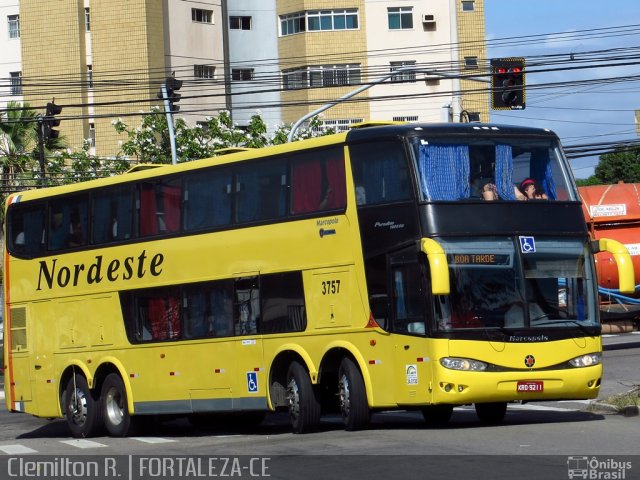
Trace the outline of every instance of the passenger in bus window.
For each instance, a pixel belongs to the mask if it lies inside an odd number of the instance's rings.
[[[496,187],[494,183],[488,183],[483,186],[482,191],[482,196],[484,200],[498,200],[499,198],[497,192]]]
[[[533,178],[527,178],[521,182],[520,186],[520,190],[524,196],[524,200],[545,199],[549,199],[545,193],[538,183]]]
[[[86,243],[82,229],[81,221],[77,220],[72,223],[71,229],[71,233],[67,237],[66,241],[66,245],[71,247],[84,245]]]

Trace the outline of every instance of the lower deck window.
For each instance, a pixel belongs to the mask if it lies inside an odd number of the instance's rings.
[[[306,327],[306,314],[301,271],[258,276],[252,276],[172,287],[164,287],[131,291],[120,293],[123,316],[128,337],[132,343],[140,343],[190,339],[252,335],[263,333],[283,333],[304,331]]]

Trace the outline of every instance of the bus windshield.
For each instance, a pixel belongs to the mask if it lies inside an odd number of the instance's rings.
[[[598,318],[591,302],[592,295],[590,291],[593,273],[586,259],[586,246],[578,240],[541,239],[530,237],[496,237],[479,241],[455,239],[440,239],[446,253],[450,271],[451,291],[450,296],[440,296],[435,303],[436,329],[440,331],[480,328],[492,328],[535,329],[578,326],[591,327],[598,325]]]
[[[525,199],[521,195],[526,185],[534,184],[538,193],[537,198],[552,200],[574,200],[578,198],[567,173],[563,166],[561,149],[557,140],[531,138],[503,137],[486,137],[438,136],[437,138],[423,137],[412,137],[411,142],[416,165],[422,201],[448,201],[481,199],[510,201],[508,200]],[[488,198],[482,192],[491,192],[494,197]]]

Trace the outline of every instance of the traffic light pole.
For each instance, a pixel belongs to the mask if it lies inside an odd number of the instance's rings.
[[[166,117],[168,127],[171,150],[172,160],[172,164],[177,164],[177,153],[175,135],[172,113],[170,103],[168,96],[166,84],[161,85],[162,98],[163,98]]]
[[[336,105],[378,84],[379,84],[396,75],[407,72],[423,73],[427,76],[430,75],[436,77],[440,77],[455,80],[461,77],[458,75],[417,68],[413,66],[407,66],[395,70],[367,84],[365,84],[354,90],[334,100],[303,116],[293,124],[289,133],[287,141],[292,142],[294,134],[303,122]],[[489,81],[477,78],[469,77],[469,80],[485,83],[490,83]],[[459,92],[453,92],[455,96]]]
[[[41,173],[41,186],[42,188],[46,187],[45,166],[44,136],[43,133],[44,125],[44,121],[42,115],[37,115],[37,133],[38,141],[39,157],[39,161]]]

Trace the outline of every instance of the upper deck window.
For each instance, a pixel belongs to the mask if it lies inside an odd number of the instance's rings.
[[[489,198],[482,195],[483,191],[494,191],[494,200],[510,200],[523,199],[526,192],[521,190],[521,182],[535,183],[539,197],[551,200],[575,200],[577,196],[571,185],[564,161],[558,143],[550,140],[505,137],[501,138],[480,138],[463,141],[460,137],[428,139],[412,139],[421,194],[424,200],[444,201]]]

